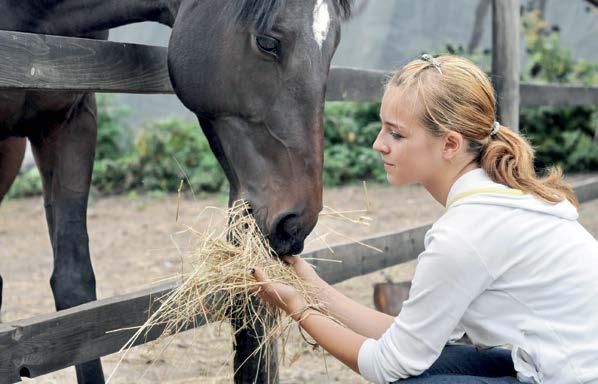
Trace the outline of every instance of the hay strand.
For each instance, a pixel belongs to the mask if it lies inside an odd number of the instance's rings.
[[[193,327],[199,317],[203,317],[207,323],[214,322],[229,322],[236,325],[233,336],[244,329],[262,329],[264,334],[258,335],[259,347],[249,357],[261,354],[260,361],[270,367],[268,346],[271,340],[281,339],[284,347],[291,326],[295,323],[293,319],[276,307],[259,303],[252,290],[260,286],[248,269],[252,266],[259,266],[272,282],[278,282],[292,286],[302,295],[308,305],[318,307],[325,316],[331,317],[326,310],[326,305],[318,300],[317,288],[309,285],[296,275],[292,267],[277,257],[260,231],[247,203],[241,201],[236,203],[227,211],[228,225],[219,232],[209,228],[204,231],[199,231],[182,224],[185,232],[190,233],[196,240],[190,255],[192,262],[191,268],[181,272],[181,284],[168,293],[154,301],[155,305],[147,320],[119,351],[124,353],[108,380],[108,383],[128,351],[140,337],[144,337],[155,327],[162,327],[162,337],[175,335]]]

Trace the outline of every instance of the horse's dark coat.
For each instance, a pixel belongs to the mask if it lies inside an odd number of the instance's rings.
[[[340,20],[350,12],[350,0],[325,0],[330,16],[329,32],[321,47],[314,40],[313,13],[316,0],[0,0],[0,29],[37,33],[105,39],[109,28],[144,20],[156,21],[173,27],[167,60],[174,89],[183,103],[196,114],[205,133],[230,182],[230,202],[243,197],[250,202],[259,225],[279,255],[301,252],[304,239],[315,225],[322,202],[323,125],[322,119],[325,88],[330,62],[340,37]],[[18,91],[0,91],[0,201],[13,182],[23,159],[25,139],[29,139],[42,178],[47,222],[54,255],[54,267],[51,283],[57,310],[64,309],[95,299],[95,280],[89,256],[86,211],[96,140],[96,111],[94,95],[89,93]],[[101,363],[97,360],[77,366],[78,383],[103,382]],[[277,49],[268,52],[264,47],[271,45]]]

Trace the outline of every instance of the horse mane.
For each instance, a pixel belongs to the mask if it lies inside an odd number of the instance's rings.
[[[256,30],[261,32],[269,30],[273,25],[279,12],[286,5],[286,0],[231,0],[230,4],[236,14],[236,20],[243,24],[253,26]],[[350,17],[353,0],[332,0],[343,19]]]

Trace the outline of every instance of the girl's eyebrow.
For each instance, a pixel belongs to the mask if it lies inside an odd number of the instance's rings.
[[[384,123],[393,128],[398,129],[403,129],[404,131],[405,127],[403,125],[399,125],[389,121],[384,120],[382,117],[383,116],[380,116],[380,120]]]

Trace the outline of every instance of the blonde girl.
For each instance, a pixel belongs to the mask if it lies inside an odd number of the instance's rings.
[[[491,83],[482,70],[464,58],[448,55],[437,57],[424,55],[398,71],[387,84],[380,112],[381,128],[373,147],[381,156],[389,183],[393,185],[420,183],[447,211],[425,235],[425,249],[419,256],[410,294],[399,316],[394,318],[359,304],[339,292],[322,280],[308,263],[297,257],[285,257],[303,279],[319,287],[321,299],[328,303],[330,311],[348,326],[342,327],[311,309],[291,287],[269,281],[259,268],[255,269],[255,278],[264,284],[257,294],[261,299],[284,309],[324,348],[342,362],[371,382],[440,383],[598,383],[598,246],[596,241],[577,221],[577,199],[557,169],[550,169],[544,178],[537,177],[533,165],[533,150],[523,137],[496,121],[496,100]],[[465,332],[475,345],[454,344]]]

